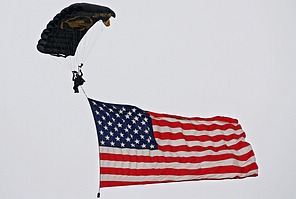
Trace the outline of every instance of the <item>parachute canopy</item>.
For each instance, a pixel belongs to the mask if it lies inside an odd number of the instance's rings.
[[[41,35],[41,39],[38,41],[37,48],[41,53],[49,54],[55,56],[61,57],[74,56],[79,43],[83,37],[87,32],[96,22],[101,20],[106,26],[110,26],[110,17],[116,17],[115,13],[110,8],[98,5],[91,4],[85,3],[75,3],[64,9],[51,20],[43,31]]]

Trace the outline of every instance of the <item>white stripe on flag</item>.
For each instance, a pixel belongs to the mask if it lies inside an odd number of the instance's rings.
[[[209,121],[194,119],[178,119],[167,117],[155,117],[151,115],[150,116],[151,118],[155,120],[162,121],[160,120],[171,122],[179,122],[183,124],[187,124],[202,125],[211,125],[216,124],[220,125],[231,124],[235,126],[236,126],[240,125],[237,123],[233,123],[221,121],[213,120],[215,121]]]
[[[236,144],[241,141],[243,141],[245,140],[243,137],[239,139],[233,139],[229,141],[227,141],[221,140],[217,142],[209,141],[211,140],[203,142],[199,141],[187,141],[183,139],[174,140],[170,140],[166,139],[167,140],[162,140],[158,138],[155,139],[159,145],[164,146],[168,145],[173,146],[181,146],[183,145],[191,147],[196,146],[209,147],[207,146],[219,147],[224,145],[231,146]]]
[[[104,160],[100,161],[101,167],[118,168],[140,169],[164,169],[169,168],[176,169],[174,168],[183,169],[187,169],[192,170],[204,168],[210,168],[220,166],[235,166],[244,167],[251,164],[255,162],[255,157],[253,156],[246,161],[240,161],[233,159],[229,159],[218,161],[206,161],[199,163],[182,163],[174,162],[170,163],[156,162],[151,163],[141,162],[136,162],[112,161]]]
[[[114,181],[135,182],[143,182],[143,181],[147,182],[151,181],[152,182],[158,181],[156,182],[169,181],[185,181],[190,180],[211,179],[223,179],[239,177],[242,178],[250,176],[256,174],[258,174],[258,170],[252,170],[247,173],[236,173],[216,174],[195,175],[176,176],[174,175],[164,175],[138,176],[119,175],[107,174],[101,174],[101,181]]]
[[[175,157],[201,157],[209,155],[233,154],[237,156],[240,156],[249,152],[253,149],[251,147],[250,145],[238,150],[221,150],[217,152],[215,152],[211,150],[207,150],[200,152],[186,152],[182,151],[176,152],[164,152],[159,150],[139,149],[120,148],[110,147],[106,147],[100,146],[100,153],[119,154],[125,155],[144,156],[149,156],[154,157],[154,156]]]
[[[168,132],[174,134],[178,133],[182,133],[185,135],[203,136],[201,135],[211,136],[224,135],[224,136],[236,134],[234,135],[240,135],[244,133],[244,132],[242,129],[234,130],[233,129],[221,130],[218,129],[210,131],[208,130],[204,130],[200,131],[192,129],[193,130],[185,130],[179,127],[175,128],[166,126],[163,126],[153,125],[153,130],[156,132],[164,132],[162,133]]]

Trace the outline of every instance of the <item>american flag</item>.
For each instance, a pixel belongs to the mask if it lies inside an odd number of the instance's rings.
[[[100,187],[107,187],[133,185],[159,183],[183,181],[208,180],[245,178],[258,175],[258,167],[255,160],[255,156],[250,144],[245,141],[246,136],[241,126],[236,119],[218,116],[210,118],[190,117],[184,117],[166,114],[161,114],[142,110],[134,106],[128,105],[111,104],[97,101],[92,99],[88,99],[92,110],[97,130],[99,146],[100,170]]]

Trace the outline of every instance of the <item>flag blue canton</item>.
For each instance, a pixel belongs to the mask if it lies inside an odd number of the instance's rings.
[[[99,143],[100,146],[105,146],[121,148],[149,149],[152,150],[157,149],[157,144],[153,134],[152,123],[150,115],[146,112],[134,106],[126,105],[121,105],[106,103],[101,102],[89,99],[89,103],[90,103],[96,125]]]

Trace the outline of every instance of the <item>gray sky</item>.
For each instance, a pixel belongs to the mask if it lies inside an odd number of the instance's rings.
[[[111,27],[103,31],[98,42],[85,63],[84,70],[86,81],[84,88],[89,96],[102,101],[135,105],[146,110],[188,116],[210,117],[216,115],[223,115],[239,119],[255,152],[259,169],[259,177],[240,180],[205,181],[111,188],[102,189],[102,197],[106,199],[125,198],[184,198],[188,199],[237,198],[291,198],[296,195],[294,181],[296,177],[294,141],[296,137],[294,127],[296,119],[295,93],[296,85],[295,75],[296,29],[296,2],[287,0],[251,1],[235,0],[190,0],[184,1],[170,0],[154,1],[142,0],[108,1],[89,1],[110,7],[117,13],[117,17],[111,21]],[[96,198],[97,186],[97,141],[94,123],[88,103],[83,95],[74,95],[72,89],[71,73],[49,56],[40,53],[35,49],[41,33],[48,21],[63,8],[74,2],[66,0],[39,1],[35,0],[19,1],[11,0],[4,3],[0,14],[2,21],[0,43],[1,62],[0,127],[0,199],[28,198],[33,199]]]

